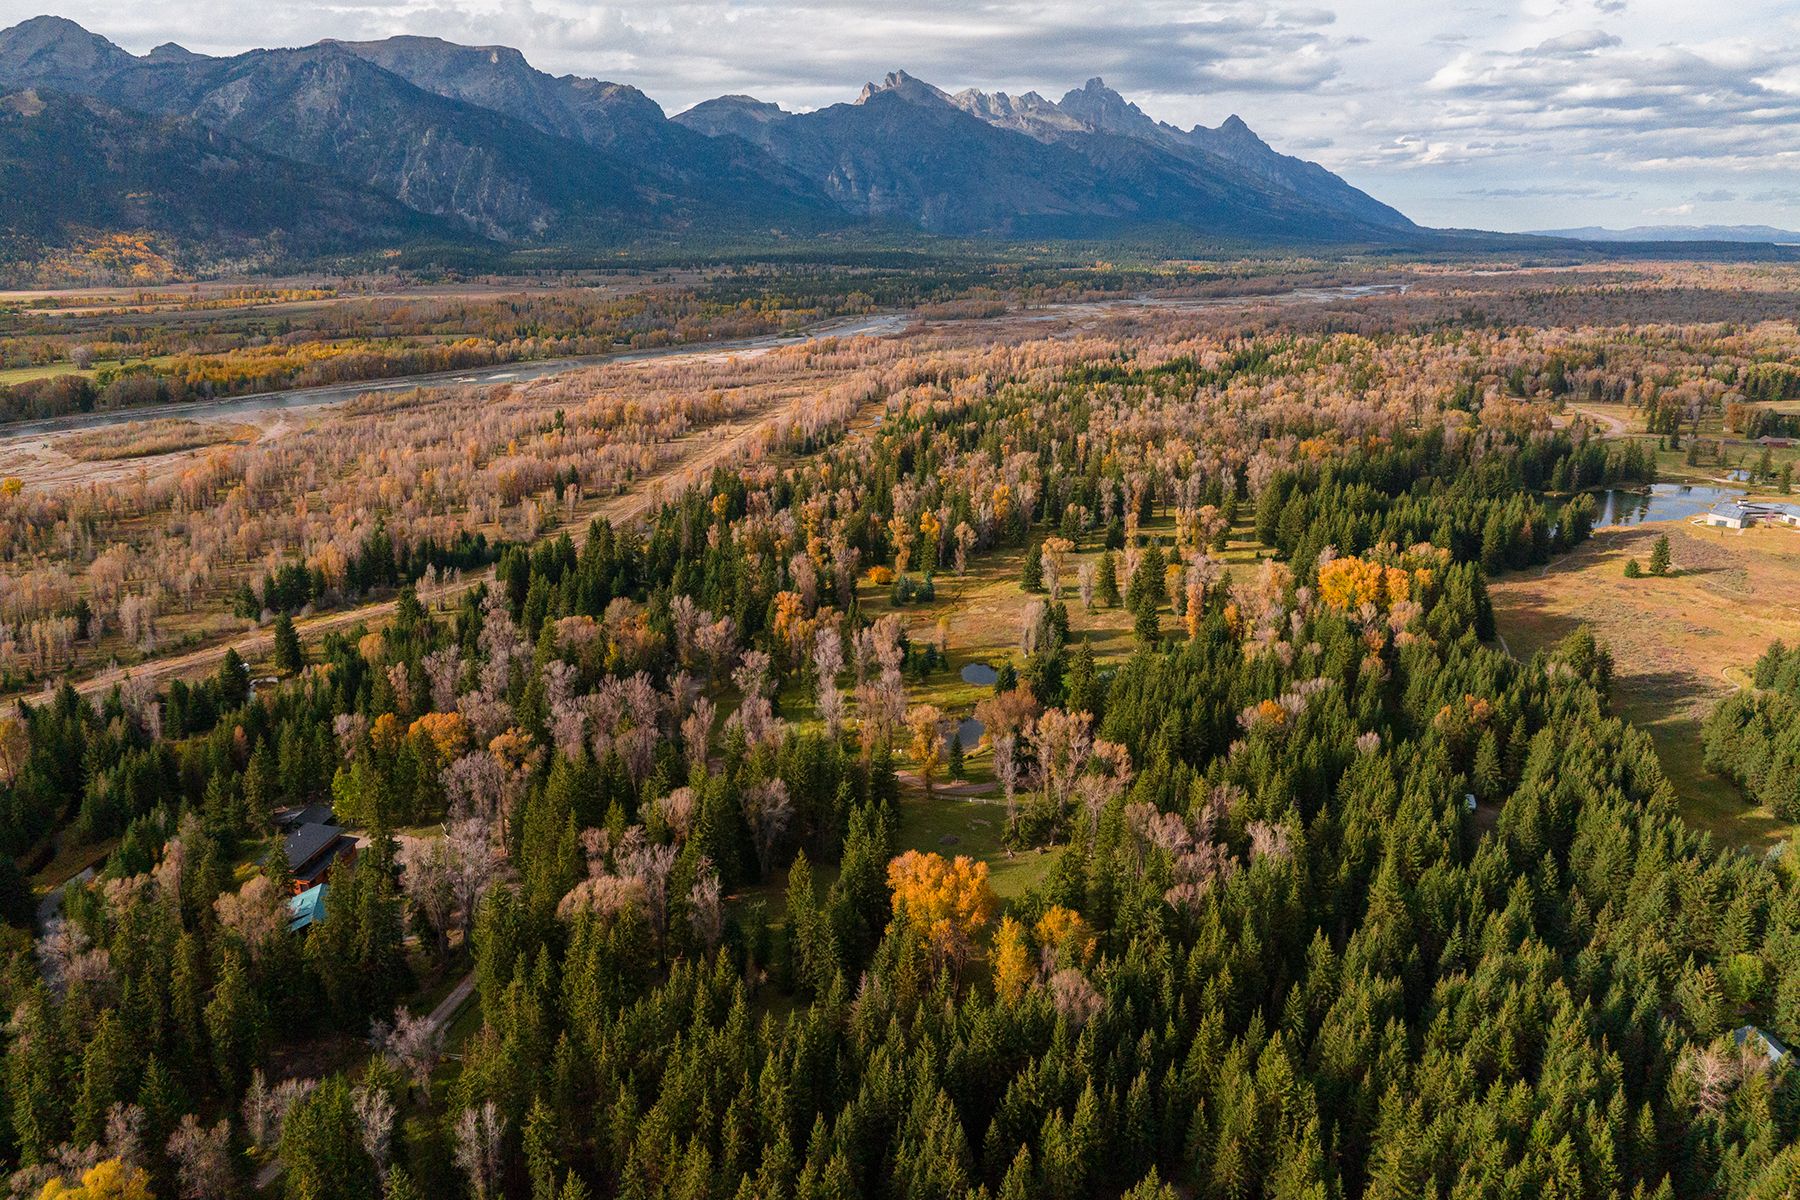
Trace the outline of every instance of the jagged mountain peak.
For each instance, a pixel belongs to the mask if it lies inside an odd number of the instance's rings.
[[[1117,132],[1141,136],[1159,126],[1134,103],[1127,100],[1119,93],[1107,86],[1101,78],[1093,77],[1082,88],[1072,90],[1065,94],[1057,107],[1064,113],[1082,120],[1095,130]]]
[[[1221,138],[1232,139],[1266,148],[1267,144],[1240,116],[1234,113],[1227,117],[1212,133]],[[1195,132],[1199,132],[1204,128],[1196,125]]]
[[[887,74],[881,84],[867,83],[855,101],[858,105],[868,103],[873,97],[883,94],[892,94],[911,103],[921,104],[940,103],[948,105],[954,104],[953,98],[947,93],[933,85],[913,77],[903,70],[897,70]]]

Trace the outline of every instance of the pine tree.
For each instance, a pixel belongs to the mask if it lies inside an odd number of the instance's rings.
[[[266,1019],[262,1001],[257,995],[241,950],[228,946],[222,957],[222,965],[212,998],[204,1007],[205,1026],[211,1042],[213,1064],[217,1077],[227,1094],[235,1094],[251,1067],[261,1060],[266,1032]]]
[[[1037,593],[1043,591],[1042,574],[1042,553],[1041,544],[1035,541],[1028,547],[1021,570],[1021,586],[1027,593]]]
[[[1484,801],[1491,802],[1499,797],[1502,786],[1502,766],[1498,740],[1492,728],[1484,731],[1478,744],[1472,769],[1472,780],[1476,795]]]
[[[273,629],[273,657],[275,669],[284,674],[298,673],[304,666],[304,653],[292,619],[285,612],[276,617]]]
[[[1096,573],[1096,595],[1100,603],[1108,607],[1117,607],[1120,602],[1117,561],[1113,551],[1108,548],[1100,557]]]
[[[300,1197],[332,1197],[336,1200],[376,1200],[378,1178],[374,1163],[364,1149],[350,1086],[342,1076],[331,1076],[306,1095],[294,1101],[282,1122],[280,1156],[287,1173],[283,1183],[288,1195]]]
[[[404,1167],[396,1166],[391,1169],[385,1182],[383,1193],[383,1200],[425,1200],[425,1194]]]
[[[1654,576],[1661,576],[1667,573],[1670,566],[1671,552],[1669,539],[1666,533],[1659,536],[1653,547],[1649,561],[1649,573]]]

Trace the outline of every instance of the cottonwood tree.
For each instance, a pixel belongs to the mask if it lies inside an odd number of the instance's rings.
[[[237,1179],[230,1148],[231,1134],[230,1122],[222,1118],[211,1127],[203,1126],[193,1113],[186,1113],[167,1141],[166,1151],[175,1168],[178,1194],[184,1200],[222,1200],[237,1193]]]
[[[725,915],[720,877],[709,861],[702,860],[701,868],[688,896],[689,917],[693,932],[707,950],[715,949],[723,936]]]
[[[933,779],[943,756],[946,723],[942,711],[933,705],[921,704],[909,710],[906,717],[906,724],[912,735],[909,751],[916,764],[928,795],[931,794]]]
[[[445,1030],[426,1015],[415,1016],[403,1007],[398,1006],[391,1023],[380,1021],[371,1024],[370,1042],[377,1052],[388,1058],[403,1071],[422,1097],[429,1097],[431,1077],[442,1055],[445,1038]]]
[[[921,930],[940,965],[958,973],[969,956],[976,934],[986,925],[996,902],[988,882],[988,864],[960,855],[949,861],[937,854],[908,850],[888,864],[888,881],[893,897],[894,918]]]
[[[825,724],[828,736],[835,742],[841,735],[845,711],[844,696],[836,684],[845,664],[841,637],[837,627],[830,625],[821,625],[815,633],[812,655],[818,708],[820,717]]]
[[[456,1120],[454,1131],[455,1144],[454,1157],[457,1165],[465,1175],[477,1200],[486,1200],[490,1196],[498,1194],[504,1171],[504,1139],[507,1126],[506,1117],[494,1101],[488,1100],[481,1104],[464,1109]]]
[[[387,1178],[391,1157],[391,1147],[396,1108],[386,1089],[376,1084],[364,1084],[353,1089],[351,1095],[362,1147],[374,1164],[378,1177]]]
[[[773,779],[753,784],[742,792],[742,806],[745,819],[751,833],[761,875],[765,880],[772,875],[778,849],[793,819],[793,807],[785,780]]]
[[[258,961],[272,942],[287,936],[291,915],[288,910],[287,899],[268,876],[259,874],[247,881],[239,891],[218,896],[213,906],[221,927],[235,934],[243,943],[253,963]]]

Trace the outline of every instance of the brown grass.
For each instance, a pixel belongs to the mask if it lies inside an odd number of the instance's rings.
[[[1741,685],[1746,670],[1773,640],[1800,637],[1800,532],[1758,528],[1738,533],[1663,522],[1599,531],[1591,543],[1542,570],[1506,576],[1490,585],[1498,627],[1512,652],[1521,657],[1548,647],[1585,623],[1610,646],[1615,660],[1614,698],[1617,711],[1650,734],[1690,821],[1730,844],[1763,848],[1794,831],[1765,810],[1747,804],[1731,784],[1705,770],[1701,760],[1700,725],[1717,701]],[[1646,564],[1656,537],[1669,534],[1675,571],[1667,577],[1626,579],[1623,565],[1631,556]]]
[[[54,449],[80,462],[112,461],[170,454],[236,440],[247,440],[256,433],[252,427],[203,424],[183,419],[165,418],[100,428],[67,436],[54,442]]]

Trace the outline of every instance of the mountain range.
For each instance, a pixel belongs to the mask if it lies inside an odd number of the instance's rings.
[[[748,241],[880,228],[965,237],[1105,238],[1151,228],[1199,238],[1303,244],[1398,244],[1428,236],[1405,217],[1317,165],[1275,152],[1235,116],[1216,128],[1182,129],[1154,120],[1096,78],[1054,102],[1032,93],[947,92],[897,71],[853,101],[799,114],[741,95],[710,100],[673,118],[632,86],[535,70],[517,50],[407,37],[205,57],[170,43],[138,56],[68,20],[40,16],[0,33],[0,231],[10,255],[118,230],[162,236],[201,254],[317,255],[434,240],[539,246]]]
[[[1763,225],[1653,225],[1617,229],[1593,226],[1553,230],[1535,231],[1535,236],[1555,237],[1590,242],[1704,242],[1754,244],[1800,245],[1800,232]]]

